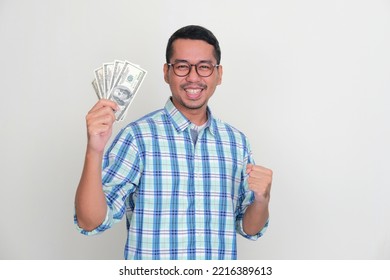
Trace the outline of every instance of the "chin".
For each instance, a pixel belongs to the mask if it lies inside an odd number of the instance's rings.
[[[191,102],[193,103],[189,102],[187,102],[183,105],[188,109],[197,110],[202,108],[205,107],[206,103],[205,102],[197,103]]]

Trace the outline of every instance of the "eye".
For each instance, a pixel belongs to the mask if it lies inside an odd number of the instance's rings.
[[[184,63],[177,63],[176,65],[175,63],[175,68],[180,71],[188,71],[189,67],[189,65]]]
[[[212,66],[211,65],[206,63],[203,63],[198,65],[198,69],[203,71],[207,71],[211,70]]]

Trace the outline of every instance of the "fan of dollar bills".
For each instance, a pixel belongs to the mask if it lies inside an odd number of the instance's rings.
[[[127,61],[116,60],[113,62],[105,63],[100,67],[94,70],[94,74],[95,78],[92,82],[93,87],[99,99],[107,99],[115,101],[118,105],[120,109],[116,113],[116,121],[122,121],[125,117],[129,108],[137,93],[147,73],[145,70],[134,64]]]

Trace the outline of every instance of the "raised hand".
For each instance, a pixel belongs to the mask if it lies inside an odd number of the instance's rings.
[[[249,189],[253,191],[255,195],[255,202],[269,202],[272,182],[272,178],[273,172],[269,169],[258,165],[248,164],[246,170],[246,171],[249,176],[248,181]]]
[[[86,117],[87,128],[88,138],[88,149],[98,153],[102,153],[112,133],[112,127],[115,120],[115,111],[118,110],[118,105],[114,102],[110,100],[105,99],[101,99],[96,103],[88,113]]]

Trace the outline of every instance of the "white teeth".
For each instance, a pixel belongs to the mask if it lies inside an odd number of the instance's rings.
[[[186,89],[186,92],[190,94],[196,94],[201,92],[201,89]]]

